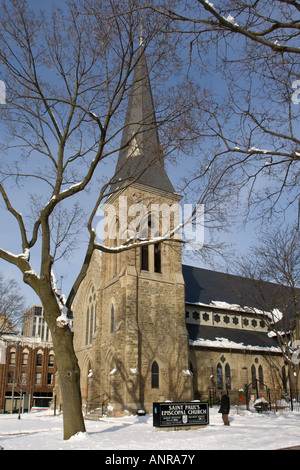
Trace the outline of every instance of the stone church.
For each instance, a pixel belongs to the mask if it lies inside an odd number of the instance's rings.
[[[173,237],[159,243],[139,246],[114,253],[95,251],[86,276],[79,289],[74,306],[74,343],[81,371],[81,383],[83,402],[89,410],[104,407],[114,416],[142,409],[151,413],[153,402],[207,399],[210,391],[226,390],[237,391],[255,379],[269,386],[275,386],[286,373],[284,362],[275,338],[269,337],[264,315],[258,316],[249,308],[239,307],[248,303],[234,289],[240,279],[236,277],[182,264],[181,244]],[[176,207],[181,199],[174,189],[165,169],[161,155],[146,58],[141,45],[128,105],[120,152],[111,189],[111,195],[106,202],[105,208],[113,208],[113,214],[120,214],[120,206],[126,199],[126,207],[141,204],[145,207]],[[114,248],[122,245],[128,236],[123,236],[119,217],[106,218],[104,245]],[[171,225],[175,225],[176,215],[170,210]],[[146,232],[153,228],[148,216]],[[158,221],[156,235],[159,235],[162,222]],[[275,359],[278,364],[277,368],[270,365]],[[130,214],[126,213],[127,221],[130,226]]]

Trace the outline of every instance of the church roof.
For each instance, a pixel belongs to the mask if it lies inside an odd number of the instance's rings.
[[[221,349],[247,350],[260,352],[259,351],[280,353],[281,350],[275,337],[269,337],[265,332],[234,328],[218,327],[214,326],[191,324],[186,324],[189,334],[191,346],[211,347]]]
[[[185,284],[185,302],[189,304],[221,310],[240,312],[240,314],[261,314],[269,316],[273,322],[275,321],[278,329],[284,329],[281,325],[286,322],[285,329],[293,328],[295,316],[292,309],[286,307],[288,300],[290,303],[292,292],[288,287],[267,282],[248,279],[238,276],[191,266],[182,265]],[[187,327],[190,337],[190,344],[196,346],[233,349],[265,350],[280,352],[277,339],[262,331],[251,330],[210,325],[187,323]]]
[[[187,303],[197,303],[207,305],[214,307],[226,308],[226,306],[231,310],[256,309],[257,312],[269,312],[274,309],[283,307],[287,299],[291,297],[291,292],[288,287],[261,280],[248,279],[244,277],[191,266],[184,265],[182,266],[185,285],[185,299]]]
[[[142,44],[139,50],[139,58],[135,68],[132,87],[129,99],[119,155],[115,173],[111,186],[112,191],[117,189],[125,182],[129,180],[134,180],[140,183],[157,189],[174,193],[175,191],[170,181],[164,168],[163,157],[159,141],[157,125],[146,58]]]
[[[242,300],[242,296],[237,293],[241,291],[242,280],[244,280],[238,276],[187,265],[183,265],[182,268],[185,282],[186,302],[193,303],[211,304],[213,302],[225,302],[234,305],[234,304],[241,305]]]

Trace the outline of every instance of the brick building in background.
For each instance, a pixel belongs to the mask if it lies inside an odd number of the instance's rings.
[[[27,411],[33,407],[44,408],[49,406],[53,400],[53,393],[55,385],[56,363],[52,343],[49,339],[49,334],[47,330],[47,326],[44,321],[43,309],[39,306],[34,306],[25,313],[24,318],[22,331],[24,335],[3,335],[0,339],[0,413],[7,413]],[[47,342],[44,338],[48,338]]]

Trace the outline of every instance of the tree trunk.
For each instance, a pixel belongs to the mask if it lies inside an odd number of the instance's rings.
[[[64,439],[68,439],[73,435],[79,432],[85,432],[85,426],[82,411],[82,405],[80,385],[80,371],[74,349],[73,344],[73,334],[68,326],[61,328],[56,326],[52,335],[54,350],[56,358],[60,384],[63,408]]]
[[[51,311],[49,303],[47,307],[44,304],[45,318],[50,328],[56,360],[63,407],[63,413],[64,439],[66,440],[79,432],[85,432],[85,425],[83,417],[80,384],[80,371],[76,355],[74,350],[73,339],[73,334],[68,325],[60,328],[56,323],[56,318],[60,315],[58,305],[57,308]]]

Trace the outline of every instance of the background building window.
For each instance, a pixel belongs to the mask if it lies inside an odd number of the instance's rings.
[[[23,385],[25,385],[27,381],[27,372],[22,371],[21,374],[20,379],[20,383]]]
[[[41,354],[37,354],[36,362],[36,366],[42,366],[43,359],[43,355]]]
[[[48,360],[48,367],[54,367],[55,359],[55,358],[54,354],[50,354]]]
[[[47,385],[53,385],[53,379],[54,375],[52,373],[48,373],[47,376]]]
[[[13,371],[9,371],[8,373],[8,377],[7,382],[8,384],[12,384],[13,383],[14,373]]]
[[[35,384],[37,385],[41,385],[42,381],[42,373],[36,373],[35,376]]]
[[[9,364],[11,365],[15,365],[16,361],[16,353],[15,351],[11,351],[9,355]]]
[[[22,354],[22,365],[28,365],[28,362],[29,354],[25,352],[25,353]]]

